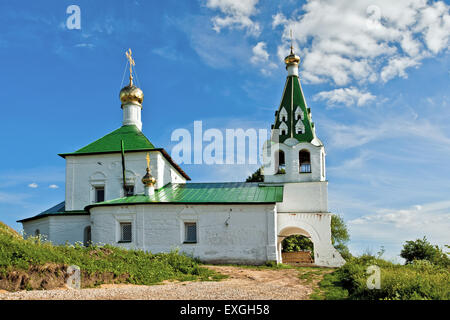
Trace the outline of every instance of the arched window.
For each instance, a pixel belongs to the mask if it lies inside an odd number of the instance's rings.
[[[35,230],[35,235],[36,237],[40,236],[40,230],[38,229]]]
[[[310,173],[311,171],[310,153],[306,150],[301,150],[299,153],[299,172],[302,173]]]
[[[284,174],[286,173],[285,169],[286,169],[285,159],[285,155],[283,151],[282,150],[278,150],[276,153],[275,157],[276,165],[276,173],[279,174]]]
[[[89,226],[85,227],[84,232],[84,246],[90,246],[91,242],[91,228],[92,227]]]

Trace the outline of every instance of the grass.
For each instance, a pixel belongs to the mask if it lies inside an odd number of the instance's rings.
[[[107,245],[85,247],[80,244],[57,246],[38,238],[23,239],[18,233],[0,222],[0,289],[11,289],[11,281],[21,281],[14,286],[20,289],[34,288],[43,288],[50,281],[44,277],[56,274],[64,278],[64,270],[70,265],[76,265],[80,267],[82,274],[82,286],[86,287],[103,283],[114,283],[121,282],[145,285],[156,284],[166,280],[190,281],[194,280],[211,281],[223,279],[225,276],[201,266],[199,261],[175,251],[168,253],[153,254],[139,250],[128,250]],[[31,283],[31,273],[35,280],[41,276],[43,280]]]

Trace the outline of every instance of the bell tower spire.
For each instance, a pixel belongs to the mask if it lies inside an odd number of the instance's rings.
[[[128,61],[130,74],[129,79],[129,84],[121,89],[120,93],[121,107],[123,110],[123,125],[134,125],[140,130],[142,130],[142,123],[141,118],[142,104],[144,97],[142,90],[133,84],[133,67],[135,66],[135,62],[133,58],[131,48],[126,53],[126,57]]]

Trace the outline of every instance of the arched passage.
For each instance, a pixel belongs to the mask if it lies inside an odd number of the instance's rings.
[[[299,264],[310,264],[314,263],[314,242],[310,234],[305,230],[301,228],[294,226],[289,226],[281,230],[278,235],[278,253],[282,263]],[[291,248],[284,248],[288,246]]]

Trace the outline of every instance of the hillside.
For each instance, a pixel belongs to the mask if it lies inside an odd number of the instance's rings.
[[[67,268],[71,265],[79,266],[81,270],[81,287],[90,287],[105,283],[155,284],[167,280],[214,280],[222,278],[220,274],[203,267],[194,259],[174,252],[161,254],[153,254],[135,250],[127,250],[110,246],[95,246],[85,247],[80,244],[74,245],[56,246],[37,238],[23,239],[17,232],[0,222],[0,289],[9,291],[37,289],[50,289],[64,286],[68,277]]]

